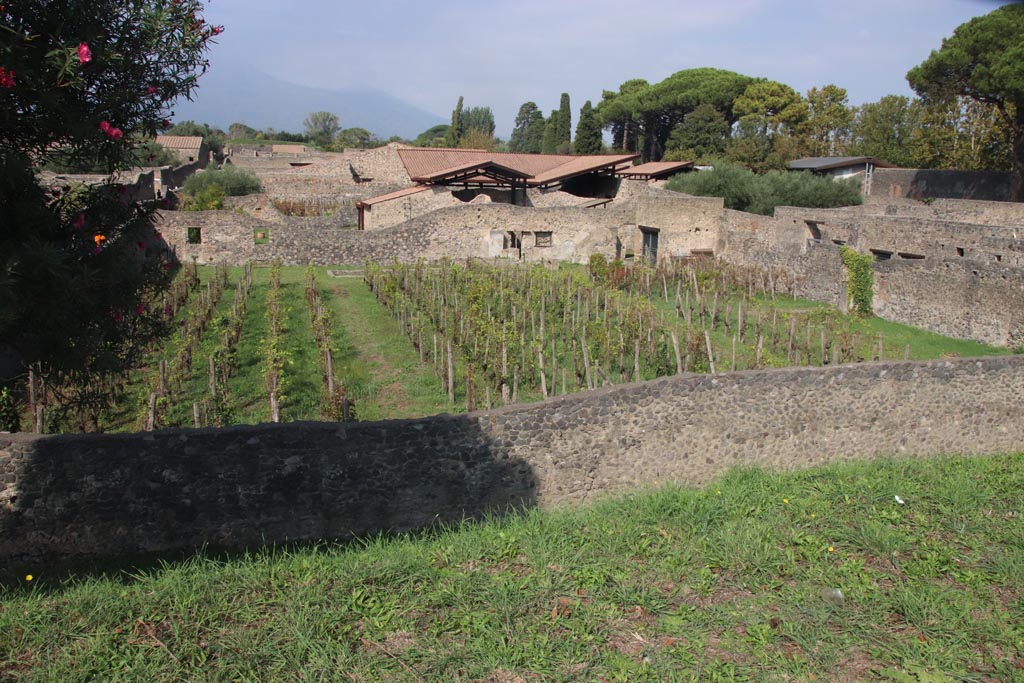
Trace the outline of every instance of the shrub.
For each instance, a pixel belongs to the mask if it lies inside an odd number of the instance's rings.
[[[194,197],[211,186],[218,185],[226,196],[240,196],[261,192],[262,188],[258,178],[250,171],[236,168],[232,165],[226,165],[223,169],[217,170],[210,169],[194,174],[187,179],[182,189],[184,193]]]
[[[815,208],[827,208],[861,204],[861,200],[858,181],[836,181],[809,173],[800,173],[784,171],[773,171],[763,175],[758,175],[742,167],[726,163],[716,163],[714,170],[676,175],[666,185],[667,189],[699,196],[716,196],[724,198],[726,208],[771,216],[776,206],[793,206]]]
[[[219,184],[213,184],[191,195],[186,195],[182,206],[183,210],[190,211],[220,210],[224,208],[224,201],[225,193]]]

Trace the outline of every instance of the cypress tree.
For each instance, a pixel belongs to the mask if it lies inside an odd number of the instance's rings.
[[[559,126],[559,112],[556,110],[551,112],[550,116],[546,122],[544,127],[542,139],[541,152],[545,154],[553,154],[557,153],[558,142],[557,133]]]
[[[446,139],[447,147],[456,148],[464,133],[463,108],[463,96],[460,95],[455,109],[453,110],[451,124],[447,133]]]
[[[581,155],[599,154],[602,150],[602,144],[601,125],[593,109],[589,99],[582,108],[576,130],[575,147],[575,153]]]
[[[571,118],[570,99],[568,93],[562,93],[558,113],[557,127],[555,131],[556,139],[556,149],[558,153],[568,153],[571,145]]]

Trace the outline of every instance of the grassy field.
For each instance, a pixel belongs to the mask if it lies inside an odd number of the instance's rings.
[[[28,568],[35,576],[10,578],[0,590],[0,681],[471,681],[497,683],[544,681],[890,681],[899,683],[1024,681],[1024,454],[984,458],[948,458],[841,464],[786,475],[739,469],[701,489],[666,487],[578,509],[524,514],[408,536],[265,550],[234,556],[202,554],[184,559],[71,574],[47,567]]]

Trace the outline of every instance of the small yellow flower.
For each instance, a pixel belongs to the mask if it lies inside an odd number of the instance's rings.
[[[35,577],[31,574],[27,574],[25,578],[26,581],[31,582],[34,578]]]
[[[810,516],[812,518],[816,518],[816,513],[811,513]]]
[[[790,501],[789,500],[788,498],[784,498],[783,501],[783,503],[788,505]]]
[[[829,546],[828,548],[828,552],[831,553],[835,552],[835,548],[833,546]]]
[[[716,495],[721,495],[721,490],[717,490],[716,493]]]

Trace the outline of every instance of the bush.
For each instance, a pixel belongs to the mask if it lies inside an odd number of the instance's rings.
[[[258,178],[250,171],[236,168],[232,165],[226,165],[223,169],[217,170],[209,169],[192,175],[186,180],[182,189],[184,193],[195,198],[202,192],[215,185],[220,187],[225,196],[240,196],[261,192],[262,188]]]
[[[726,163],[716,163],[714,170],[675,175],[666,185],[667,189],[699,196],[715,196],[724,198],[726,208],[771,216],[776,206],[793,206],[813,208],[828,208],[855,205],[862,203],[858,181],[836,181],[809,173],[773,171],[763,175],[758,175],[742,167]]]
[[[225,193],[219,184],[213,184],[191,195],[186,195],[182,206],[183,210],[190,211],[220,210],[224,208],[224,201]]]

